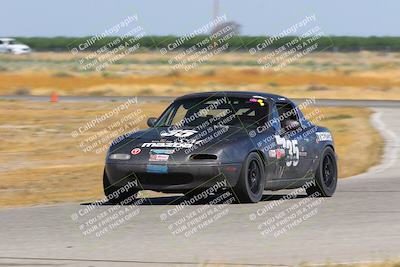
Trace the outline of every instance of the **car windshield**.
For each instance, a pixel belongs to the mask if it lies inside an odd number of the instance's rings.
[[[263,98],[259,97],[242,98],[238,97],[211,97],[183,99],[173,102],[158,120],[155,127],[173,126],[180,127],[195,127],[205,125],[224,125],[242,127],[258,126],[265,122],[269,113],[268,109],[268,105]]]

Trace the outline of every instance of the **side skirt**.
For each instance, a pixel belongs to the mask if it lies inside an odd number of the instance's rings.
[[[313,178],[305,178],[303,179],[293,179],[277,180],[267,181],[266,183],[265,190],[271,190],[273,191],[285,189],[293,189],[298,188],[302,186],[306,183],[313,180]]]

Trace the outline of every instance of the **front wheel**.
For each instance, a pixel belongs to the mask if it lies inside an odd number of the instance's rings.
[[[317,197],[331,197],[334,193],[336,189],[338,176],[337,165],[335,154],[331,147],[326,147],[323,151],[321,156],[319,165],[316,171],[314,181],[315,182],[313,186],[306,189],[307,195],[312,195],[317,193]]]
[[[263,193],[265,185],[265,174],[264,163],[259,154],[255,152],[251,152],[247,157],[243,164],[240,176],[238,181],[236,185],[233,189],[240,202],[249,203],[255,203],[261,200]]]

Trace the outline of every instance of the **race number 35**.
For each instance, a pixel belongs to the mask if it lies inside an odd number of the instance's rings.
[[[279,136],[275,136],[275,137],[277,144],[282,146],[288,154],[286,162],[286,166],[297,166],[299,162],[299,154],[298,141],[296,140],[290,140]]]

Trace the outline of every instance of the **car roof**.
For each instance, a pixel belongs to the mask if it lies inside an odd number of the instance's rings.
[[[213,91],[211,92],[207,92],[188,94],[177,98],[177,100],[187,99],[201,97],[219,96],[221,97],[225,96],[238,97],[246,97],[250,98],[255,97],[261,97],[273,100],[275,102],[283,101],[287,101],[292,102],[287,98],[279,95],[267,93],[258,92],[250,91]]]

